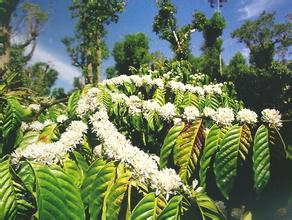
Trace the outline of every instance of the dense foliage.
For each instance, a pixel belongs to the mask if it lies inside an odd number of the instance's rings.
[[[254,111],[243,108],[243,104],[232,98],[229,94],[228,84],[204,84],[206,76],[197,74],[184,81],[182,72],[170,71],[166,73],[144,69],[145,75],[121,76],[104,81],[97,86],[87,85],[83,91],[76,90],[70,97],[67,105],[57,104],[47,109],[35,104],[25,108],[13,97],[9,97],[2,126],[3,140],[14,139],[14,144],[2,145],[1,175],[2,199],[8,202],[1,203],[1,218],[29,218],[33,215],[41,220],[53,217],[75,219],[91,218],[116,219],[164,218],[183,219],[195,218],[202,219],[224,219],[233,214],[224,208],[223,202],[215,202],[207,195],[211,195],[223,201],[233,200],[235,189],[239,190],[247,187],[234,185],[242,173],[248,171],[253,177],[251,190],[256,192],[259,197],[270,182],[273,175],[273,160],[286,160],[287,149],[278,129],[282,126],[280,113],[273,109],[264,109],[260,119]],[[247,202],[247,211],[253,211],[254,207]],[[248,169],[243,171],[245,166],[251,166],[253,171]]]

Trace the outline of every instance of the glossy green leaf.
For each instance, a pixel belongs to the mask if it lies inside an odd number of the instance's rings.
[[[83,206],[80,195],[77,189],[74,185],[70,178],[59,168],[54,168],[50,169],[46,166],[34,163],[31,164],[36,176],[37,202],[38,206],[38,215],[40,220],[43,219],[84,219]]]
[[[199,193],[196,196],[196,201],[198,206],[201,213],[202,219],[205,220],[211,219],[214,220],[221,220],[226,219],[225,217],[218,208],[212,200],[206,195]]]
[[[37,141],[46,142],[44,143],[49,143],[55,141],[57,141],[59,139],[60,135],[58,127],[56,123],[52,124],[51,124],[45,127],[42,131],[39,136],[39,140]]]
[[[155,99],[157,103],[161,106],[165,104],[165,91],[166,93],[165,89],[163,89],[157,88],[154,93],[153,97],[154,101]]]
[[[14,190],[12,177],[9,170],[10,168],[10,160],[8,159],[3,159],[1,160],[0,161],[0,219],[14,219],[17,213],[17,209],[16,196]]]
[[[269,139],[269,131],[267,126],[263,125],[261,125],[257,130],[257,131],[254,138],[253,151],[252,159],[253,163],[254,178],[254,187],[258,192],[262,190],[262,189],[267,183],[270,177],[270,160]]]
[[[18,148],[25,148],[29,145],[33,143],[37,142],[37,141],[39,138],[39,132],[35,131],[29,131],[25,133],[22,139],[22,140],[19,145]]]
[[[198,108],[199,106],[199,97],[196,95],[190,92],[185,92],[184,97],[182,103],[182,107],[190,106],[194,106]]]
[[[203,119],[198,119],[185,126],[185,127],[178,137],[175,145],[173,150],[174,154],[174,162],[179,168],[179,174],[182,180],[186,183],[194,171],[197,165],[198,161],[204,142]]]
[[[95,179],[97,178],[98,174],[102,167],[104,167],[106,163],[105,161],[101,159],[98,159],[92,163],[89,167],[84,176],[84,178],[83,182],[81,186],[81,194],[83,202],[87,205],[89,205],[90,195],[90,194],[93,190],[94,184]]]
[[[114,180],[115,176],[115,167],[113,162],[108,162],[105,166],[101,168],[96,177],[93,181],[92,189],[91,190],[89,200],[89,207],[90,219],[95,220],[93,219],[98,219],[101,210],[103,205],[103,201],[107,191],[110,186]]]
[[[167,135],[164,140],[163,144],[160,150],[160,168],[163,168],[167,166],[167,163],[170,155],[176,142],[176,140],[178,136],[181,132],[185,126],[186,125],[182,122],[177,124],[176,124],[168,131]]]
[[[233,125],[227,132],[223,138],[220,145],[219,151],[216,156],[214,164],[214,171],[216,179],[216,183],[223,196],[227,199],[229,198],[229,194],[233,186],[235,178],[237,174],[237,170],[239,155],[244,155],[247,151],[250,144],[250,135],[247,130],[245,126]]]
[[[10,166],[10,158],[2,158],[0,161],[0,219],[29,219],[35,211],[35,201],[31,193],[25,188],[24,184],[21,180],[12,169]]]
[[[155,194],[153,193],[151,193],[147,195],[137,204],[133,211],[130,219],[132,220],[136,220],[155,219],[156,201]]]
[[[84,207],[82,202],[80,193],[79,189],[75,186],[73,180],[70,176],[65,173],[63,169],[57,166],[53,166],[50,170],[54,176],[57,180],[59,185],[61,188],[65,198],[66,210],[64,210],[66,213],[68,219],[83,219],[85,218],[84,213]]]
[[[166,220],[164,219],[171,220],[175,220],[179,219],[179,215],[180,205],[182,198],[181,196],[175,196],[173,197],[172,197],[165,207],[162,212],[158,217],[157,220]]]
[[[75,115],[76,110],[78,103],[78,102],[80,98],[80,91],[78,90],[74,91],[70,96],[68,102],[68,106],[67,108],[69,117],[71,117]]]
[[[106,219],[113,220],[118,219],[119,215],[119,214],[123,200],[129,184],[129,180],[131,176],[131,174],[129,173],[125,173],[118,177],[116,181],[111,188],[107,197],[106,207],[107,205],[106,214]]]
[[[76,161],[72,160],[71,159],[67,157],[67,158],[63,160],[63,166],[65,172],[72,180],[74,184],[77,188],[80,188],[83,180],[83,171],[78,165]]]
[[[207,172],[210,166],[210,163],[212,159],[215,155],[219,148],[222,138],[226,132],[227,130],[223,128],[220,129],[215,123],[211,128],[206,138],[205,145],[202,156],[200,162],[200,168],[199,172],[200,182],[200,186],[204,188],[206,187],[206,178]]]
[[[24,161],[25,162],[21,162],[21,164],[17,174],[21,179],[27,188],[28,188],[32,193],[35,182],[35,176],[33,170],[31,166],[28,162]]]

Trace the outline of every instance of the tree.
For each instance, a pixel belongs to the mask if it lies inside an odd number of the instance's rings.
[[[291,33],[291,22],[289,22],[278,24],[275,23],[275,13],[268,13],[264,11],[257,19],[253,21],[249,20],[244,23],[241,27],[233,31],[231,35],[233,38],[237,38],[240,42],[244,43],[249,48],[250,52],[250,63],[254,65],[259,68],[268,68],[272,63],[275,54],[278,52],[288,51],[286,49],[290,46],[292,42]],[[280,55],[283,57],[283,54]]]
[[[151,55],[149,52],[149,40],[147,36],[143,33],[139,32],[141,33],[130,34],[125,36],[123,41],[119,42],[116,42],[112,52],[112,54],[116,63],[114,69],[110,67],[107,71],[107,72],[110,76],[124,74],[129,75],[129,68],[132,67],[136,69],[140,68],[141,65],[149,63],[151,60]]]
[[[25,69],[25,73],[22,80],[24,82],[23,85],[24,86],[35,92],[35,94],[39,95],[40,96],[46,96],[50,94],[51,87],[53,86],[58,77],[58,72],[52,68],[46,63],[42,62],[39,62]]]
[[[198,12],[197,14],[201,19],[200,23],[196,22],[195,27],[203,33],[204,41],[203,45],[201,48],[205,57],[203,65],[203,72],[211,77],[221,81],[222,75],[222,63],[221,58],[222,46],[223,42],[221,37],[224,29],[226,25],[225,21],[220,12],[215,12],[210,19],[206,18],[203,13]]]
[[[231,59],[225,69],[225,74],[229,76],[232,81],[239,75],[243,74],[247,74],[249,70],[249,67],[244,56],[239,52],[237,52]]]
[[[14,75],[13,80],[10,84],[11,87],[16,88],[24,86],[24,82],[23,81],[25,69],[28,62],[31,58],[33,54],[36,47],[36,42],[42,28],[46,22],[48,18],[48,14],[37,5],[32,3],[26,2],[20,5],[20,11],[15,17],[14,14],[19,1],[5,1],[0,5],[1,15],[3,17],[1,25],[2,35],[4,32],[4,38],[1,37],[2,48],[0,54],[1,64],[0,66],[1,78],[5,78],[10,75]],[[11,43],[11,36],[19,36],[23,39]]]
[[[175,6],[172,4],[171,0],[159,0],[157,4],[159,10],[157,15],[155,16],[153,26],[153,30],[160,38],[169,42],[170,46],[173,51],[175,55],[175,59],[180,60],[188,60],[191,54],[190,47],[191,34],[196,31],[196,27],[202,20],[202,13],[194,13],[193,16],[192,23],[181,27],[178,27],[175,15],[177,11]]]
[[[103,38],[106,36],[106,26],[112,22],[118,22],[118,13],[122,11],[125,4],[124,0],[100,0],[98,1],[94,0],[90,1],[86,0],[76,0],[70,9],[72,13],[72,17],[78,19],[75,30],[75,38],[68,38],[63,39],[63,43],[66,45],[68,53],[72,60],[72,64],[82,70],[86,83],[96,83],[101,81],[102,77],[102,73],[101,64],[102,60],[108,56],[108,52]]]

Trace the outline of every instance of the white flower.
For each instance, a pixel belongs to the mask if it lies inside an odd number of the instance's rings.
[[[170,194],[175,194],[178,189],[182,186],[182,183],[180,178],[173,169],[171,169],[165,168],[161,170],[156,172],[151,180],[151,184],[154,189],[156,189],[156,194],[159,194],[160,192],[164,194],[166,194],[167,198]]]
[[[231,125],[231,124],[234,120],[234,114],[232,109],[227,107],[225,108],[218,108],[215,114],[212,116],[211,117],[216,123],[220,125],[227,126]]]
[[[182,119],[180,118],[174,118],[173,123],[174,121],[174,125],[175,124],[181,123]]]
[[[192,106],[187,106],[187,108],[186,106],[184,110],[183,117],[188,121],[195,120],[196,118],[200,116],[200,112],[199,111],[196,107]]]
[[[30,127],[31,130],[38,131],[42,130],[45,126],[44,125],[44,124],[38,121],[35,121],[31,123],[29,127]]]
[[[143,81],[142,77],[141,77],[138,75],[130,75],[129,77],[135,85],[137,87],[141,87],[143,85]]]
[[[154,100],[147,100],[143,102],[143,114],[145,118],[147,118],[150,112],[153,111],[157,111],[160,107],[160,105]]]
[[[176,107],[171,103],[166,103],[166,104],[162,106],[159,108],[158,109],[158,114],[165,120],[169,121],[173,119],[173,118],[176,114]]]
[[[98,157],[100,157],[102,154],[102,145],[99,145],[95,147],[93,151],[94,155]]]
[[[36,112],[40,111],[40,105],[36,104],[30,104],[29,107],[31,110]]]
[[[174,81],[173,80],[168,83],[168,84],[171,89],[171,90],[175,91],[179,91],[184,92],[186,89],[184,84],[180,82]]]
[[[93,129],[97,136],[102,142],[103,147],[103,154],[109,158],[117,161],[121,161],[129,165],[129,167],[133,169],[133,176],[137,178],[142,182],[148,183],[149,182],[151,183],[151,187],[160,193],[166,194],[167,198],[171,194],[175,194],[180,187],[182,183],[180,178],[173,169],[164,169],[159,172],[157,161],[159,161],[159,157],[149,155],[138,148],[132,145],[116,128],[105,116],[106,111],[102,110],[98,110],[95,114],[90,117],[90,122],[93,126]],[[95,150],[99,155],[100,151],[100,146]]]
[[[151,75],[144,75],[143,77],[142,75],[142,80],[144,84],[149,85],[153,84],[152,83],[152,79]]]
[[[68,116],[64,115],[60,115],[57,117],[57,121],[58,123],[62,123],[68,119]]]
[[[60,161],[67,152],[71,151],[81,142],[83,135],[87,129],[87,125],[80,121],[73,121],[63,134],[61,136],[59,141],[52,143],[46,143],[40,142],[29,145],[23,149],[17,148],[13,155],[14,159],[13,161],[16,163],[23,157],[31,160],[45,164],[50,164],[55,163]]]
[[[220,83],[218,84],[211,85],[213,84],[208,85],[204,85],[203,88],[205,93],[208,94],[220,94],[218,95],[222,94],[222,89],[220,88],[224,85]]]
[[[152,85],[154,85],[158,87],[159,88],[164,88],[164,83],[162,79],[158,78],[157,78],[152,81]]]
[[[279,111],[275,109],[265,109],[261,112],[262,114],[262,121],[269,124],[270,127],[274,126],[280,128],[278,127],[282,127],[281,115]]]
[[[30,127],[29,124],[28,124],[24,122],[23,123],[22,121],[21,126],[22,131],[26,131],[29,130]]]
[[[216,112],[213,108],[207,107],[205,107],[203,111],[203,115],[206,117],[212,117]]]
[[[257,121],[257,114],[255,112],[245,108],[243,109],[241,109],[237,114],[236,118],[239,122],[244,123],[251,124],[255,124]]]

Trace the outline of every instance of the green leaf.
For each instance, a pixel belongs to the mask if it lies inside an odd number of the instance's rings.
[[[83,202],[87,205],[89,205],[90,195],[90,194],[93,190],[94,184],[95,179],[96,179],[98,174],[101,169],[101,168],[105,166],[106,162],[100,158],[93,162],[89,167],[84,176],[84,178],[83,182],[81,186],[81,194]]]
[[[217,185],[219,189],[225,198],[229,200],[229,194],[233,186],[234,181],[237,173],[237,165],[241,147],[247,144],[246,138],[245,140],[246,135],[244,127],[245,126],[233,125],[227,132],[223,138],[220,145],[219,151],[216,155],[216,158],[214,164],[214,171]]]
[[[148,125],[151,130],[154,131],[160,131],[163,127],[163,123],[162,123],[158,114],[157,111],[153,110],[149,113],[149,114],[147,118]]]
[[[2,131],[4,142],[3,140],[4,144],[3,153],[6,154],[12,152],[13,148],[17,141],[16,140],[16,136],[18,135],[18,131],[20,128],[24,110],[16,98],[12,97],[8,97],[10,98],[7,98],[7,106],[5,110],[4,119],[2,127]]]
[[[151,193],[147,195],[137,204],[133,211],[130,219],[133,220],[140,220],[151,219],[155,219],[156,201],[155,194],[153,193]]]
[[[104,106],[108,109],[110,109],[112,102],[111,95],[106,91],[104,87],[99,87],[100,91],[98,94],[97,99],[99,100],[97,101],[103,104],[103,106]]]
[[[162,194],[159,194],[156,198],[156,204],[157,202],[156,209],[156,214],[157,216],[161,214],[162,210],[166,207],[167,203],[166,199],[165,198]]]
[[[170,155],[176,142],[176,140],[178,136],[181,132],[185,126],[185,125],[182,121],[182,123],[175,124],[168,132],[167,136],[165,138],[162,146],[160,152],[160,167],[161,169],[167,166],[167,163]]]
[[[39,138],[39,132],[35,131],[29,131],[25,133],[22,139],[22,140],[19,145],[18,148],[24,149],[25,148],[29,145],[33,144],[33,143],[37,142],[37,141]]]
[[[37,140],[43,142],[47,143],[50,143],[58,140],[60,136],[59,130],[57,124],[55,123],[53,124],[51,124],[45,127],[42,131],[39,136],[39,140]]]
[[[28,162],[24,161],[25,162],[21,162],[21,164],[17,174],[21,179],[27,188],[32,192],[33,192],[33,188],[35,183],[35,176],[32,168]]]
[[[165,219],[170,220],[174,220],[179,219],[179,213],[180,205],[182,198],[181,196],[173,196],[169,202],[168,202],[167,206],[163,209],[162,213],[158,216],[157,220],[163,220]]]
[[[196,201],[200,211],[203,220],[207,219],[218,220],[226,219],[225,217],[220,211],[212,200],[206,195],[199,193],[197,194],[196,195]]]
[[[200,168],[199,172],[200,182],[200,186],[204,188],[206,187],[206,177],[208,169],[209,169],[211,160],[218,150],[222,139],[227,130],[223,128],[220,129],[215,123],[211,128],[207,136],[205,143],[205,147],[204,147],[202,156],[200,162]]]
[[[182,107],[190,106],[194,106],[198,108],[199,108],[199,97],[196,95],[188,91],[188,92],[185,93],[184,96],[182,103]]]
[[[176,91],[175,94],[174,104],[176,107],[180,107],[184,99],[184,92],[180,91]]]
[[[83,171],[78,165],[76,161],[72,160],[71,159],[67,157],[67,158],[63,160],[63,164],[65,173],[71,178],[74,184],[77,188],[80,188],[83,180]]]
[[[0,160],[0,211],[0,219],[14,219],[17,213],[17,209],[16,196],[14,190],[12,177],[9,170],[10,168],[10,159],[5,159],[7,160]]]
[[[198,119],[185,126],[185,127],[178,137],[175,144],[173,152],[174,152],[174,162],[179,168],[179,174],[182,180],[185,182],[190,178],[196,167],[204,142],[203,119]]]
[[[90,219],[95,220],[93,219],[98,219],[103,203],[104,198],[106,194],[107,190],[110,186],[115,177],[115,167],[113,162],[108,162],[105,166],[101,168],[96,177],[93,183],[92,191],[90,192],[89,203],[89,207]]]
[[[33,213],[35,209],[34,200],[28,190],[24,187],[22,182],[19,178],[10,167],[10,158],[6,159],[0,159],[0,219],[29,219]]]
[[[35,163],[31,163],[35,173],[36,177],[37,200],[38,208],[38,213],[39,219],[69,219],[84,219],[84,210],[80,195],[77,188],[74,185],[69,176],[66,175],[60,167],[54,167],[50,169],[46,166]]]
[[[153,98],[153,99],[157,101],[157,102],[160,106],[165,105],[165,93],[166,93],[165,89],[163,89],[157,88],[154,93]]]
[[[106,219],[113,220],[118,219],[120,210],[121,208],[122,202],[124,198],[125,194],[129,184],[129,180],[131,176],[131,174],[129,173],[124,173],[119,177],[111,188],[108,195],[107,200],[106,207],[107,205],[106,214]]]
[[[73,181],[71,177],[65,173],[63,169],[57,166],[54,166],[50,168],[53,175],[54,175],[58,182],[63,192],[65,199],[65,203],[67,207],[65,211],[68,219],[83,219],[85,218],[84,213],[84,207],[82,202],[80,193],[79,189],[75,186]]]
[[[71,94],[69,98],[68,103],[67,109],[69,117],[73,117],[75,115],[77,106],[78,104],[78,102],[80,98],[80,90],[77,90],[75,91]]]
[[[270,177],[270,161],[269,140],[269,131],[267,126],[263,125],[261,125],[257,130],[257,131],[254,138],[253,151],[252,159],[253,163],[254,178],[254,188],[258,191],[256,192],[260,192],[267,183]]]

